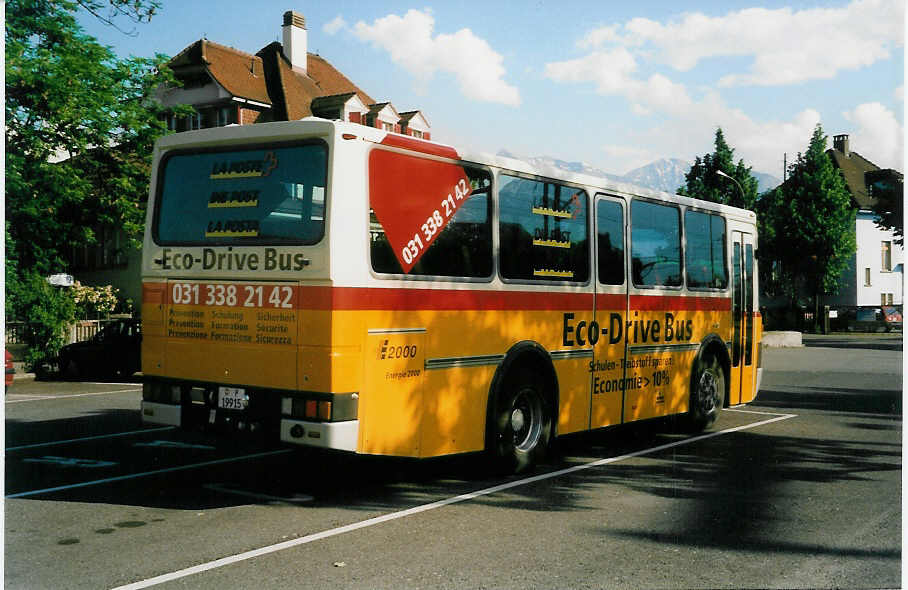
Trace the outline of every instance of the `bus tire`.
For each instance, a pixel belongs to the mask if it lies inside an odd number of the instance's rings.
[[[543,388],[544,379],[535,371],[521,370],[513,373],[504,383],[496,398],[491,434],[492,438],[490,448],[493,460],[498,468],[509,473],[519,473],[529,470],[545,458],[552,436],[552,417],[551,404]]]
[[[688,421],[692,431],[698,432],[703,430],[715,423],[723,406],[725,395],[725,374],[718,359],[715,355],[709,354],[698,359],[695,365],[691,383],[690,402]]]

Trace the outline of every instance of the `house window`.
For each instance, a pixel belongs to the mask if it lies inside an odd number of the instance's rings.
[[[882,261],[882,271],[887,272],[891,272],[892,268],[892,241],[883,241],[881,245]]]
[[[216,126],[220,127],[225,126],[233,122],[231,119],[232,109],[229,107],[222,107],[217,110],[217,117]]]
[[[386,131],[393,132],[394,128],[394,124],[386,122],[382,122],[382,129]]]
[[[865,277],[864,286],[867,287],[871,286],[871,269],[867,266],[864,273]]]
[[[194,130],[201,129],[203,126],[202,114],[200,112],[196,112],[188,117],[189,121],[188,127],[190,130]]]
[[[423,137],[423,132],[418,130],[412,130],[411,133],[412,137],[420,139],[424,138]]]
[[[887,296],[887,304],[889,305],[893,305],[894,301],[894,297],[893,293],[888,293]]]

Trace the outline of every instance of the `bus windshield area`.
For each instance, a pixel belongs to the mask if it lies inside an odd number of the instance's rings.
[[[159,177],[154,233],[156,243],[164,245],[242,245],[287,244],[308,245],[317,243],[324,235],[327,181],[327,147],[322,143],[223,151],[176,152],[165,157]]]

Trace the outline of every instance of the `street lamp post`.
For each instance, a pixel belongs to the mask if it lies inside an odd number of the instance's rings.
[[[742,199],[742,205],[746,202],[746,198],[744,190],[740,183],[736,179],[719,169],[717,169],[716,172],[717,175],[728,179],[732,181],[738,188],[741,193]]]

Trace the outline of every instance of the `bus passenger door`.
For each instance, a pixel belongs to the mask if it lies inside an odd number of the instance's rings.
[[[754,310],[754,242],[752,234],[734,230],[733,234],[732,265],[733,283],[732,306],[732,341],[731,358],[730,405],[752,402],[755,394],[754,344],[755,340]]]
[[[597,194],[595,202],[595,270],[593,279],[595,287],[595,323],[598,327],[598,341],[593,348],[594,355],[589,367],[591,387],[590,429],[598,428],[622,423],[623,397],[621,385],[624,374],[624,361],[626,349],[626,340],[623,336],[628,304],[628,281],[625,267],[626,231],[625,202],[620,199]]]

